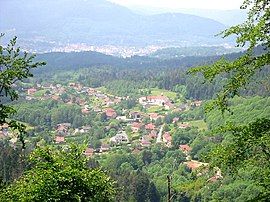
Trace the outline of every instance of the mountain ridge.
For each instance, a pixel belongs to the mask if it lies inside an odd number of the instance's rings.
[[[61,43],[84,43],[96,45],[114,45],[143,46],[155,44],[173,44],[177,45],[182,44],[216,44],[225,43],[219,38],[213,36],[226,28],[226,26],[214,20],[193,15],[177,13],[178,14],[166,14],[147,16],[139,15],[126,8],[110,2],[103,0],[86,1],[82,0],[78,1],[70,0],[66,1],[62,0],[48,1],[44,1],[30,0],[26,2],[22,2],[18,0],[1,1],[0,4],[3,9],[0,14],[0,18],[5,20],[0,22],[0,31],[14,30],[8,33],[8,36],[16,35],[20,38],[31,40],[36,40],[53,41]],[[20,16],[20,18],[15,18],[14,13]]]

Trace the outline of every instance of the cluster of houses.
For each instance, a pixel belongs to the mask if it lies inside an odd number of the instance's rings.
[[[51,84],[45,85],[37,85],[37,87],[27,89],[27,95],[28,99],[33,99],[38,90],[45,90],[49,91],[43,95],[41,99],[51,99],[64,101],[67,104],[75,104],[80,105],[82,114],[89,114],[92,110],[98,113],[105,113],[107,120],[116,119],[122,122],[126,122],[130,127],[133,134],[140,133],[143,129],[144,133],[139,139],[139,143],[142,148],[149,147],[153,144],[163,142],[167,147],[171,147],[172,143],[172,135],[168,132],[164,132],[160,126],[158,128],[154,123],[155,121],[164,119],[164,115],[157,113],[144,113],[136,111],[130,112],[128,116],[118,116],[117,111],[112,107],[128,97],[119,97],[106,94],[97,89],[84,86],[78,83],[69,83],[68,87],[65,87],[59,84],[55,85]],[[176,106],[169,98],[162,94],[157,96],[146,96],[138,98],[138,102],[146,109],[152,106],[158,106],[163,107],[167,110],[176,109]],[[55,143],[59,144],[61,143],[65,143],[65,137],[70,134],[71,124],[67,123],[57,124],[56,129]],[[132,143],[125,131],[122,128],[117,134],[109,139],[110,145],[119,145]],[[177,107],[181,111],[185,111],[192,107],[197,107],[202,105],[202,101],[195,101],[188,104],[184,103]],[[189,123],[181,122],[180,118],[175,117],[171,123],[178,125],[179,128],[184,129],[191,127]],[[82,133],[87,133],[92,128],[89,126],[84,126],[84,127],[73,129],[71,134]],[[62,94],[66,93],[69,88],[76,92],[76,95],[67,95],[65,101],[60,99]],[[97,100],[98,106],[91,106],[86,102],[87,95],[88,98]],[[103,151],[107,151],[111,147],[107,145],[102,145],[98,152]],[[86,155],[90,156],[96,151],[92,148],[87,148]],[[180,146],[185,153],[190,151],[188,147]],[[149,123],[143,123],[143,118],[149,118]],[[83,93],[86,96],[75,96]],[[0,135],[1,137],[1,130]]]
[[[147,96],[139,98],[139,102],[144,108],[148,108],[152,106],[164,106],[166,110],[172,109],[174,108],[174,104],[172,103],[168,97],[161,95],[159,96]]]

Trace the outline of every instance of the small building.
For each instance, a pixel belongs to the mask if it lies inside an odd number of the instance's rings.
[[[183,123],[183,122],[179,124],[179,128],[181,129],[185,129],[190,127],[190,124],[188,123]]]
[[[130,114],[133,120],[134,119],[135,121],[139,121],[141,118],[141,113],[139,112],[134,112],[130,113]]]
[[[194,170],[195,170],[202,166],[206,166],[209,164],[205,163],[204,163],[196,161],[191,160],[191,161],[186,162],[183,164],[186,164],[189,169]]]
[[[56,136],[55,138],[55,142],[58,144],[66,142],[65,141],[65,137],[63,136]]]
[[[35,88],[31,88],[27,90],[27,94],[30,95],[32,95],[36,93],[37,91],[37,89]]]
[[[169,148],[171,146],[172,138],[172,137],[169,132],[165,132],[163,135],[163,141]]]
[[[148,114],[151,121],[154,120],[155,122],[158,118],[162,118],[160,119],[164,118],[164,116],[160,115],[157,113],[150,113]]]
[[[113,119],[117,117],[117,114],[115,110],[111,108],[109,108],[105,110],[105,115],[106,113],[107,118]]]
[[[110,150],[110,145],[106,144],[102,144],[100,148],[100,152],[106,152]]]
[[[152,130],[148,135],[149,138],[152,139],[156,139],[157,137],[157,131],[156,130]]]
[[[154,130],[155,129],[155,125],[152,123],[148,123],[150,124],[145,125],[145,129],[148,130]]]
[[[145,138],[142,138],[140,143],[141,143],[142,148],[143,147],[147,147],[151,146],[151,142]]]
[[[169,110],[174,108],[174,104],[173,104],[169,101],[170,102],[166,102],[164,105],[165,109],[168,110]]]
[[[202,105],[202,101],[201,100],[197,100],[193,102],[192,101],[191,106],[196,107],[200,107]]]
[[[9,126],[9,125],[5,123],[6,124],[0,125],[0,138],[4,138],[4,137],[8,136]]]
[[[95,150],[93,148],[89,148],[89,147],[85,150],[84,154],[88,157],[92,157],[94,153]]]
[[[172,122],[173,124],[178,122],[180,120],[178,119],[180,118],[177,117],[173,118]]]
[[[137,122],[133,122],[131,126],[132,132],[136,133],[137,132],[141,129],[143,125],[142,124],[142,123]]]
[[[186,145],[181,145],[180,144],[179,149],[186,154],[192,150],[192,149],[189,145],[185,144]]]
[[[127,134],[123,131],[123,132],[120,133],[116,135],[111,138],[110,139],[110,143],[115,144],[122,144],[127,143],[129,142]]]

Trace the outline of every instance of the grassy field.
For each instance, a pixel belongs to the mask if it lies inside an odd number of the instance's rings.
[[[41,90],[37,91],[34,95],[34,97],[42,97],[45,93],[47,90]]]
[[[167,97],[171,99],[175,99],[177,97],[177,93],[170,91],[162,89],[154,88],[152,88],[151,91],[151,95],[157,96],[162,94]]]
[[[191,121],[188,123],[192,126],[200,128],[198,129],[201,130],[207,130],[208,129],[207,124],[203,121],[205,120],[198,120],[194,121]]]

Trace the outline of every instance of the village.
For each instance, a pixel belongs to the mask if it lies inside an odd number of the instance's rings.
[[[99,88],[90,88],[78,83],[69,83],[68,85],[54,84],[44,84],[46,85],[37,84],[33,87],[22,89],[22,94],[27,101],[37,100],[53,100],[64,103],[66,105],[75,105],[80,106],[82,115],[87,115],[92,112],[103,115],[107,122],[112,121],[117,121],[121,127],[117,129],[116,134],[110,137],[103,138],[99,147],[95,149],[90,143],[85,151],[85,155],[89,157],[106,153],[116,149],[121,149],[123,146],[132,148],[135,151],[150,147],[157,144],[161,144],[168,148],[172,147],[172,136],[171,132],[176,128],[185,130],[194,126],[188,122],[183,121],[180,117],[173,117],[170,123],[166,124],[164,120],[167,114],[172,112],[179,113],[202,106],[202,101],[198,100],[188,101],[175,103],[170,96],[166,96],[161,89],[158,95],[149,95],[136,98],[136,106],[129,110],[125,109],[117,110],[117,106],[123,101],[131,98],[127,97],[121,97],[112,95]],[[72,137],[73,140],[81,135],[86,134],[91,130],[92,125],[87,125],[77,128],[73,128],[71,123],[58,123],[52,132],[55,145],[63,146],[69,142],[68,139]],[[187,155],[193,149],[187,144],[179,144],[179,149]],[[3,125],[0,131],[0,138],[8,135],[8,125]],[[187,164],[191,169],[198,168],[201,164],[190,161]],[[172,126],[172,130],[164,130],[168,125]]]

